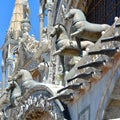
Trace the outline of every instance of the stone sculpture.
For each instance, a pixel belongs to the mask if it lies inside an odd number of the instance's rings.
[[[22,20],[21,24],[21,28],[22,36],[25,38],[23,39],[27,39],[29,35],[29,33],[31,26],[30,22],[27,18],[23,20]]]
[[[42,40],[40,40],[39,46],[37,50],[36,49],[35,58],[38,59],[40,58],[38,57],[40,57],[44,54],[46,53],[49,54],[51,49],[51,41],[48,36],[47,32],[47,28],[44,28],[42,34],[43,32],[42,36]],[[44,59],[49,58],[49,55],[46,55],[46,57],[44,57]]]
[[[26,61],[31,60],[29,59],[33,57],[31,56],[33,56],[31,52],[28,51],[25,44],[23,43],[25,42],[19,42],[18,48],[15,50],[13,54],[16,56],[15,61],[15,67],[13,71],[17,71],[19,68],[23,68],[24,64],[25,66]]]
[[[18,39],[19,42],[17,47],[18,47],[14,52],[13,54],[15,55],[15,59],[13,72],[16,71],[21,68],[24,68],[25,65],[28,66],[31,64],[35,64],[32,66],[36,66],[35,67],[42,62],[43,62],[43,58],[42,54],[45,53],[49,53],[51,46],[50,40],[48,40],[46,36],[48,35],[46,35],[47,33],[47,29],[44,29],[43,34],[44,32],[44,37],[42,41],[41,39],[40,46],[37,40],[36,41],[34,37],[29,35],[30,25],[30,23],[28,19],[27,18],[25,19],[21,22],[21,26],[22,36],[21,35]],[[29,69],[33,69],[35,68],[31,68]]]
[[[42,62],[38,65],[38,68],[41,74],[41,78],[42,82],[45,82],[48,78],[49,67],[49,63],[44,61]]]
[[[43,37],[39,44],[37,40],[35,40],[35,39],[32,35],[32,38],[29,34],[30,27],[30,23],[29,20],[26,19],[22,21],[21,26],[22,31],[23,35],[23,37],[19,40],[25,43],[26,50],[30,53],[30,52],[33,53],[33,59],[39,62],[38,63],[38,64],[43,61],[42,57],[40,56],[44,53],[49,53],[50,51],[51,46],[51,42],[52,41],[48,40],[47,34],[47,30],[45,27],[43,30]]]
[[[29,6],[27,0],[26,0],[22,2],[23,6],[23,17],[24,19],[28,18],[28,17],[30,13],[30,11]]]

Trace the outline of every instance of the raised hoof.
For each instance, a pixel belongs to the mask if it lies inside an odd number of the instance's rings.
[[[7,120],[8,118],[7,114],[6,113],[4,107],[2,110],[4,116],[4,120]]]
[[[72,37],[76,36],[77,35],[73,33],[69,35],[71,36]]]
[[[54,56],[59,55],[55,52],[51,55]]]
[[[75,32],[69,35],[72,37],[77,36],[80,32],[79,30]]]

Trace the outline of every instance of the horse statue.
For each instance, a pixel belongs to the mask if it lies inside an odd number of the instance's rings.
[[[35,87],[39,85],[43,85],[43,84],[33,80],[31,73],[27,70],[23,69],[21,69],[19,70],[11,76],[10,77],[8,81],[9,81],[9,87],[5,90],[11,93],[10,94],[9,96],[10,96],[9,100],[10,98],[10,104],[9,104],[5,107],[4,107],[2,111],[3,111],[4,116],[7,120],[8,117],[6,111],[14,107],[17,107],[19,102],[20,100],[21,102],[22,95],[23,97],[25,93],[29,91],[29,89],[35,88]]]
[[[97,24],[91,23],[87,21],[85,16],[83,12],[79,9],[71,9],[65,14],[64,15],[65,20],[68,20],[72,18],[72,22],[73,34],[72,32],[71,36],[77,36],[77,38],[79,38],[95,42],[101,37],[101,32],[107,30],[110,26],[106,24]]]
[[[52,32],[50,34],[51,37],[54,37],[56,34],[56,40],[55,42],[57,51],[53,53],[54,57],[56,55],[60,55],[60,59],[62,66],[63,70],[62,73],[65,74],[64,59],[64,55],[71,56],[79,56],[81,51],[81,49],[83,49],[91,45],[94,45],[90,43],[92,42],[87,41],[86,44],[83,40],[81,43],[81,45],[79,48],[76,41],[74,41],[70,40],[66,29],[62,24],[56,24],[53,28]]]
[[[18,100],[21,96],[21,89],[17,82],[13,80],[10,80],[9,82],[9,86],[6,90],[8,93],[9,91],[10,96],[9,94],[9,98],[10,104],[9,104],[2,109],[3,114],[5,119],[9,118],[8,117],[6,111],[15,107],[18,106]]]
[[[17,83],[21,85],[21,91],[22,89],[21,93],[23,95],[26,91],[35,86],[39,84],[38,82],[33,80],[33,78],[31,74],[28,70],[22,69],[19,70],[15,73],[14,74],[12,77],[13,80],[17,82]]]

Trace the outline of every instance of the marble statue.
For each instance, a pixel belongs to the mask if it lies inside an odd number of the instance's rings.
[[[50,53],[51,47],[51,40],[48,38],[47,29],[48,28],[44,28],[42,34],[43,32],[42,36],[42,40],[40,40],[40,43],[38,48],[35,54],[36,59],[39,59],[37,58],[41,57],[42,54],[46,53]]]
[[[47,35],[47,30],[45,27],[43,30],[43,37],[39,44],[37,40],[35,40],[35,39],[32,35],[32,38],[29,34],[30,27],[30,23],[29,20],[25,19],[27,20],[23,20],[21,24],[21,28],[22,30],[23,36],[20,40],[20,41],[24,42],[25,45],[24,45],[26,48],[26,50],[32,53],[33,53],[33,59],[36,59],[38,62],[38,64],[43,60],[41,56],[43,53],[49,53],[51,48],[51,42],[48,38]]]
[[[85,16],[83,12],[79,9],[70,9],[64,16],[66,21],[67,20],[68,20],[72,18],[72,22],[73,34],[72,32],[71,36],[78,36],[80,38],[87,40],[96,42],[101,35],[101,32],[107,30],[109,27],[110,29],[110,26],[106,24],[99,24],[91,23],[87,21]]]
[[[21,25],[21,29],[23,36],[24,38],[25,36],[25,38],[29,36],[29,33],[31,25],[29,20],[28,19],[24,19],[23,21],[22,19]]]
[[[29,33],[30,27],[30,23],[28,19],[23,19],[22,23],[21,21],[21,25],[22,37],[21,35],[18,39],[19,43],[18,42],[18,47],[14,52],[13,54],[15,55],[14,66],[13,72],[16,71],[21,68],[25,68],[24,67],[27,63],[28,67],[31,63],[35,64],[33,63],[37,64],[35,66],[39,65],[42,61],[43,63],[43,58],[42,54],[44,53],[48,54],[50,51],[51,46],[51,42],[52,41],[48,40],[47,33],[47,29],[45,28],[43,32],[44,36],[43,36],[44,38],[40,41],[40,45],[39,42],[36,40],[35,40],[34,36],[30,36]],[[45,70],[47,70],[46,68]],[[42,71],[43,73],[43,70]]]
[[[45,61],[41,62],[38,66],[38,68],[41,74],[41,78],[42,82],[46,82],[46,81],[48,78],[49,67],[49,63]]]
[[[15,61],[15,67],[13,71],[17,71],[18,69],[23,67],[26,63],[27,61],[28,63],[28,59],[29,61],[31,57],[32,59],[32,53],[28,51],[25,44],[23,43],[25,42],[19,42],[18,48],[15,50],[13,54],[16,56]]]
[[[23,18],[26,19],[27,19],[30,13],[29,4],[28,6],[28,2],[29,1],[25,0],[22,2],[23,6]]]

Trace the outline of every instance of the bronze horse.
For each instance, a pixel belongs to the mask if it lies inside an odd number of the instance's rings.
[[[8,81],[9,81],[9,87],[5,90],[8,91],[10,93],[9,97],[10,103],[11,104],[9,104],[5,107],[2,109],[5,119],[9,118],[8,117],[6,111],[15,107],[18,106],[19,102],[20,99],[21,101],[22,96],[30,89],[35,87],[39,85],[41,85],[43,84],[36,81],[34,81],[30,72],[24,69],[21,69],[19,70],[10,77]]]
[[[53,28],[53,30],[50,34],[51,37],[54,37],[56,34],[56,39],[55,43],[56,45],[56,49],[57,51],[52,54],[55,55],[60,55],[60,60],[62,65],[63,71],[63,76],[65,73],[64,59],[64,55],[71,56],[79,56],[81,51],[81,49],[82,48],[83,49],[90,45],[91,45],[89,41],[88,40],[85,44],[83,40],[83,42],[81,42],[81,46],[79,47],[81,47],[80,49],[78,46],[77,42],[75,41],[70,40],[70,39],[67,32],[66,28],[61,24],[56,24]]]
[[[64,15],[66,21],[67,20],[68,20],[72,18],[72,22],[73,32],[71,35],[72,36],[78,36],[76,37],[91,41],[96,42],[101,36],[101,32],[107,30],[110,26],[106,24],[97,24],[91,23],[87,21],[85,16],[83,12],[79,9],[70,9],[69,12]]]
[[[76,41],[71,41],[69,38],[66,28],[61,24],[58,24],[54,26],[53,29],[53,30],[50,34],[51,37],[54,37],[56,34],[56,38],[57,37],[55,42],[56,46],[56,50],[58,50],[52,54],[55,55],[67,55],[72,56],[79,55],[79,52]]]

